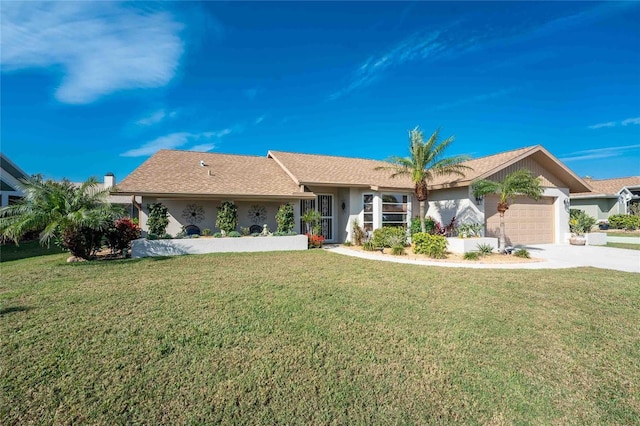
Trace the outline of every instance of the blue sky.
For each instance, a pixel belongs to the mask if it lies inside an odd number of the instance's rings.
[[[640,3],[549,2],[535,3],[511,2],[418,2],[228,3],[2,2],[1,9],[1,150],[27,172],[77,181],[113,171],[119,181],[161,147],[265,156],[269,149],[381,159],[407,153],[407,131],[418,125],[428,134],[439,127],[443,136],[456,135],[448,155],[467,154],[476,157],[540,143],[580,175],[601,178],[640,175],[640,22]]]

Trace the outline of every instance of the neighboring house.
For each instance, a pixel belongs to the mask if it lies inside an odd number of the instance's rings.
[[[391,178],[389,170],[375,170],[388,163],[366,159],[270,151],[266,157],[247,156],[168,150],[161,150],[142,164],[118,185],[116,194],[140,197],[140,225],[146,230],[147,204],[161,201],[169,210],[170,222],[167,232],[174,235],[187,225],[215,230],[216,209],[222,201],[231,200],[239,207],[239,227],[267,225],[273,231],[276,227],[275,216],[279,205],[292,201],[300,232],[304,230],[300,220],[300,214],[310,208],[320,211],[322,233],[328,242],[342,242],[350,239],[352,221],[357,220],[366,231],[386,226],[407,226],[419,210],[413,194],[413,185],[407,177]],[[473,160],[466,162],[472,169],[464,179],[448,177],[436,180],[431,186],[428,215],[446,224],[455,215],[459,224],[472,222],[486,225],[487,235],[497,235],[498,224],[495,197],[491,195],[484,200],[475,200],[469,185],[477,178],[500,179],[510,171],[525,167],[541,178],[545,189],[543,198],[539,202],[518,198],[506,214],[507,236],[509,244],[562,243],[568,230],[568,201],[570,192],[590,191],[587,184],[541,146],[533,146]]]
[[[4,154],[0,152],[0,207],[3,207],[13,203],[24,196],[18,185],[20,179],[25,179],[29,176]]]
[[[583,192],[571,194],[571,208],[580,209],[600,221],[607,220],[610,215],[619,214],[625,214],[629,213],[629,206],[635,203],[640,203],[640,176],[634,176],[632,177],[618,178],[598,180],[586,178],[586,182],[592,187],[592,192]]]

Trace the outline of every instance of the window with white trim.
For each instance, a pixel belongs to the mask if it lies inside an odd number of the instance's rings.
[[[382,194],[382,227],[401,227],[406,228],[409,203],[408,195],[402,194]]]
[[[374,203],[374,198],[373,194],[363,194],[363,224],[362,226],[364,231],[373,231],[373,224],[374,206],[373,201]]]

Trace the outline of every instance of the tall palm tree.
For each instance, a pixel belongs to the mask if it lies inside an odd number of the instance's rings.
[[[506,244],[504,215],[516,196],[520,195],[529,197],[538,200],[542,194],[544,190],[541,185],[540,178],[533,177],[528,169],[520,169],[506,175],[502,181],[482,180],[477,181],[472,184],[472,190],[475,197],[484,196],[490,194],[499,194],[499,198],[497,206],[497,210],[500,216],[500,230],[499,247],[504,251]]]
[[[378,167],[375,169],[392,170],[391,177],[404,176],[409,176],[414,184],[414,191],[419,203],[421,231],[426,232],[425,218],[426,212],[426,202],[428,198],[428,184],[437,176],[456,175],[464,177],[466,171],[471,169],[468,165],[461,164],[470,157],[462,155],[446,158],[442,158],[447,147],[455,140],[452,136],[440,142],[439,137],[439,128],[433,133],[426,142],[422,133],[417,126],[409,132],[409,157],[391,157],[386,160],[391,165]]]
[[[100,189],[97,179],[91,178],[78,186],[66,180],[56,182],[36,176],[23,180],[19,185],[25,196],[15,204],[0,209],[0,234],[16,242],[28,232],[39,231],[41,244],[48,245],[52,239],[61,239],[63,246],[71,251],[74,256],[87,258],[95,246],[100,243],[98,239],[115,218],[121,217],[123,212],[119,207],[111,205],[107,200],[109,189]]]

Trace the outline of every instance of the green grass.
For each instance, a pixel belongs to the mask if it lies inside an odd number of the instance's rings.
[[[35,257],[3,263],[0,290],[0,384],[0,424],[58,423],[125,424],[415,424],[460,422],[467,424],[636,424],[640,416],[640,281],[637,274],[586,268],[563,270],[477,270],[414,266],[364,260],[314,250],[305,252],[210,255],[138,260],[98,261],[66,265],[65,254]]]
[[[611,231],[606,231],[607,236],[618,237],[640,237],[640,233],[638,232],[629,232],[617,231],[619,232]]]
[[[608,247],[636,250],[640,250],[640,244],[626,243],[617,243],[609,242],[605,245]]]
[[[4,245],[0,245],[0,262],[5,262],[28,258],[62,253],[62,249],[53,245],[49,247],[43,247],[36,241],[30,241],[28,242],[23,242],[18,246],[12,243]]]

